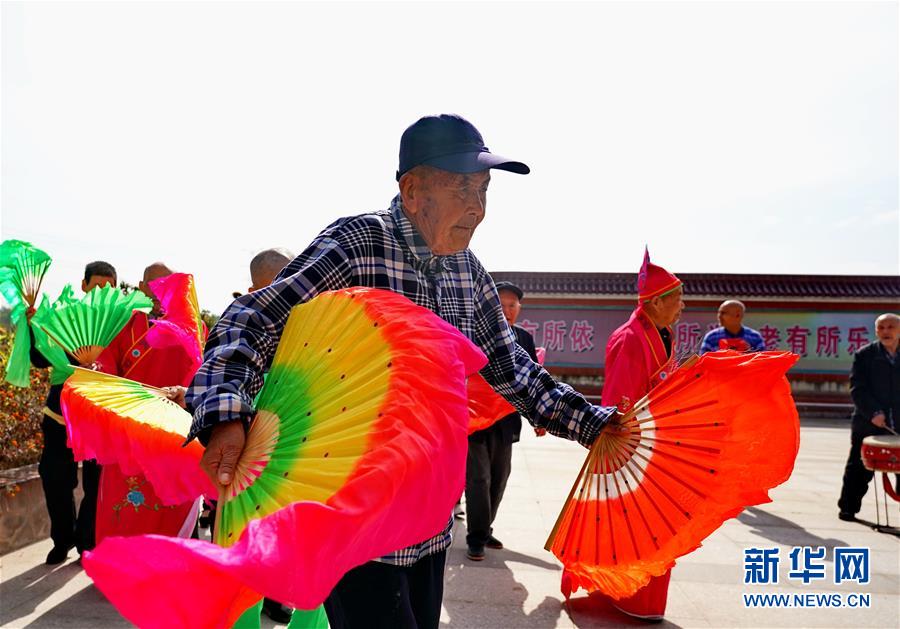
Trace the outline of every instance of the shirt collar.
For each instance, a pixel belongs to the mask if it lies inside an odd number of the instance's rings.
[[[402,201],[399,193],[391,202],[390,210],[397,232],[400,236],[402,242],[411,255],[414,266],[429,275],[450,269],[450,256],[437,256],[430,249],[424,239],[404,212]]]

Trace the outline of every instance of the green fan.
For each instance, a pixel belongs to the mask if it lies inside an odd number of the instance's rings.
[[[15,283],[12,269],[0,267],[0,293],[10,308],[10,319],[16,332],[12,350],[9,355],[5,368],[4,379],[15,386],[24,387],[29,386],[30,366],[30,338],[27,332],[27,319],[26,308],[21,295]]]
[[[106,347],[126,324],[136,309],[147,312],[152,308],[152,302],[142,292],[134,291],[126,295],[119,289],[109,286],[93,288],[81,301],[74,297],[71,286],[66,286],[58,299],[48,308],[40,308],[32,318],[32,325],[35,330],[45,334],[81,365],[87,366],[94,362]]]
[[[43,329],[33,325],[32,330],[34,346],[50,364],[52,368],[50,372],[50,383],[54,385],[63,383],[74,371],[66,351],[57,343],[52,340]],[[43,298],[35,313],[42,313],[39,319],[51,316],[48,311],[52,309],[51,300],[45,293]],[[78,301],[73,296],[71,301]]]
[[[42,280],[51,263],[51,259],[48,254],[25,241],[13,240],[7,240],[0,243],[0,268],[8,269],[5,280],[10,281],[16,286],[22,298],[29,306],[33,308],[38,296]]]
[[[7,240],[0,243],[0,294],[8,303],[11,309],[11,319],[17,332],[11,353],[6,367],[5,380],[16,386],[25,387],[29,385],[30,365],[30,336],[27,332],[27,309],[32,308],[37,298],[42,279],[52,261],[49,256],[29,243],[17,240]]]

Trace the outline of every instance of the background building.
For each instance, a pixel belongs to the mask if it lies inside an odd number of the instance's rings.
[[[843,413],[850,403],[848,377],[854,351],[874,339],[874,319],[883,312],[900,310],[900,276],[856,276],[701,274],[677,273],[685,285],[685,310],[675,329],[681,358],[697,352],[705,331],[717,326],[716,311],[723,299],[740,299],[747,307],[745,324],[760,331],[769,349],[789,350],[802,356],[789,375],[798,405],[823,411]],[[494,281],[510,280],[526,291],[519,323],[534,334],[537,345],[547,348],[546,367],[587,395],[599,395],[602,385],[606,341],[613,330],[627,320],[636,303],[636,273],[583,273],[493,272]]]

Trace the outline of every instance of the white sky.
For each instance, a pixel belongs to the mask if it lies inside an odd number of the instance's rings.
[[[2,237],[30,240],[55,258],[44,284],[55,296],[64,283],[79,281],[85,262],[103,258],[118,267],[120,279],[136,283],[144,266],[158,258],[197,277],[202,306],[218,312],[249,283],[248,263],[255,251],[275,245],[298,251],[336,217],[385,208],[396,191],[394,177],[400,133],[420,115],[444,112],[462,113],[480,129],[492,151],[530,164],[532,175],[494,174],[486,219],[471,246],[490,271],[637,271],[646,242],[655,261],[677,272],[900,274],[900,215],[898,199],[898,2],[430,3],[16,3],[2,3]]]

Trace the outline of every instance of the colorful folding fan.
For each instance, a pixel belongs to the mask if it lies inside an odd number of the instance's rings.
[[[96,459],[101,465],[117,464],[125,475],[145,475],[163,504],[174,505],[190,502],[202,495],[215,496],[218,490],[198,465],[204,449],[196,440],[182,447],[191,425],[192,415],[166,397],[162,391],[127,379],[95,371],[75,368],[74,373],[65,383],[61,396],[62,409],[66,422],[69,444],[77,460]]]
[[[159,300],[163,313],[162,317],[154,320],[152,326],[147,335],[147,341],[151,346],[162,347],[178,344],[184,347],[198,368],[201,363],[206,334],[205,326],[201,317],[193,276],[185,273],[175,273],[150,281],[150,289]]]
[[[66,286],[58,299],[48,309],[39,309],[32,318],[32,325],[40,330],[61,347],[81,365],[90,365],[126,324],[135,310],[149,311],[153,303],[140,291],[132,291],[127,295],[113,286],[95,287],[80,300],[74,297],[71,286]]]
[[[263,595],[297,608],[311,609],[321,604],[344,572],[369,560],[427,539],[441,530],[464,486],[468,418],[465,379],[484,365],[486,357],[454,328],[437,316],[393,292],[363,288],[327,292],[293,309],[279,342],[233,483],[220,498],[217,537],[230,547],[222,548],[204,542],[151,536],[106,539],[82,560],[86,571],[122,614],[142,627],[227,626]]]
[[[204,448],[195,440],[182,448],[192,420],[189,413],[167,398],[162,390],[116,376],[75,367],[62,390],[61,399],[68,435],[68,441],[76,460],[96,459],[100,464],[117,464],[123,473],[146,476],[163,505],[177,505],[192,501],[199,495],[216,496],[217,488],[199,466]],[[322,607],[313,611],[296,611],[291,626],[301,626],[310,629],[328,628]],[[260,627],[261,600],[243,613],[234,625],[234,629]]]
[[[565,566],[563,593],[567,595],[579,588],[603,593],[616,599],[626,598],[671,567],[675,559],[693,550],[725,520],[738,514],[744,507],[769,501],[767,491],[789,478],[799,445],[799,421],[785,374],[799,357],[786,352],[739,353],[711,352],[679,369],[624,415],[619,425],[606,427],[593,445],[546,545]]]

